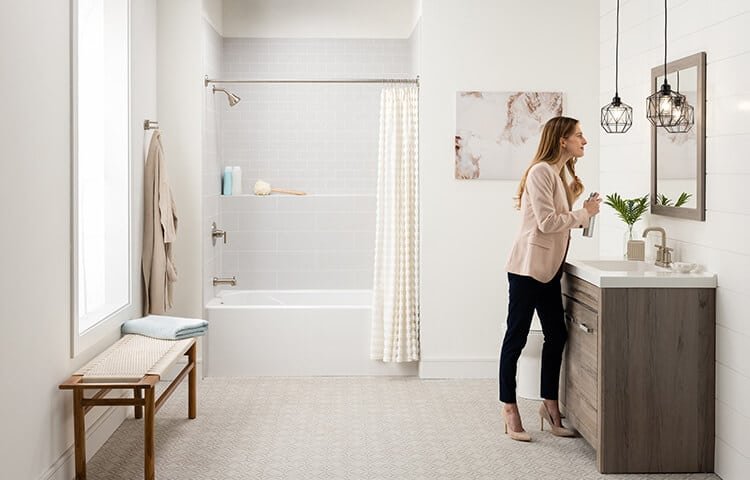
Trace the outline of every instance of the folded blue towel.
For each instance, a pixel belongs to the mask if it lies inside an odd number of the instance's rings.
[[[208,322],[202,319],[198,319],[175,317],[156,315],[148,315],[146,317],[130,320],[123,323],[121,327],[122,334],[138,334],[155,338],[170,340],[179,340],[191,337],[200,336],[206,333],[208,326]]]

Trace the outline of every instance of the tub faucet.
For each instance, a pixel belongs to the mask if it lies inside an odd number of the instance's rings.
[[[655,265],[667,268],[669,268],[672,262],[671,257],[672,248],[667,247],[666,242],[666,233],[664,229],[660,227],[648,227],[643,232],[642,236],[645,238],[649,232],[654,231],[660,232],[662,241],[661,245],[656,245],[657,252],[656,255]]]
[[[236,278],[237,277],[233,276],[228,278],[218,277],[213,277],[212,281],[213,285],[214,286],[221,285],[225,285],[236,286],[237,284]]]

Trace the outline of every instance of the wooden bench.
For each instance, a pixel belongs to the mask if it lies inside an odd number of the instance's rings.
[[[137,335],[125,335],[60,385],[60,389],[73,391],[73,397],[76,480],[86,480],[85,425],[84,416],[93,406],[133,406],[135,418],[142,418],[145,410],[144,431],[144,479],[155,480],[155,467],[154,416],[184,378],[188,375],[188,419],[196,418],[196,343],[194,338],[179,340],[163,340]],[[163,374],[183,355],[187,355],[188,363],[157,399],[155,395],[156,386]],[[133,398],[104,398],[110,390],[132,390]],[[99,390],[90,397],[83,395],[87,390]]]

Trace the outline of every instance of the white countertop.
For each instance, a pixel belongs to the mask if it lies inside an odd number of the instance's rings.
[[[585,260],[578,260],[570,259],[566,261],[565,272],[580,278],[600,288],[717,288],[717,275],[709,272],[687,273],[678,273],[666,268],[658,267],[653,264],[640,261],[628,261],[619,259],[603,258]]]

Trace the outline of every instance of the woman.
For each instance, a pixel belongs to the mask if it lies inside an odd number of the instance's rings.
[[[567,337],[562,304],[560,279],[570,237],[570,229],[584,226],[591,217],[599,212],[600,199],[597,194],[583,202],[583,208],[571,211],[572,205],[585,189],[575,173],[576,159],[584,155],[584,147],[587,143],[578,121],[567,117],[554,117],[545,124],[536,154],[523,176],[518,189],[517,206],[523,214],[522,224],[506,266],[509,283],[509,304],[506,333],[501,349],[499,379],[500,399],[504,404],[505,430],[513,440],[530,441],[530,436],[523,428],[516,402],[516,381],[517,361],[526,342],[535,309],[541,322],[544,335],[541,371],[541,395],[544,400],[539,410],[543,427],[545,419],[551,426],[553,435],[572,436],[574,432],[562,426],[558,404],[559,376],[563,350]],[[572,181],[567,181],[566,168],[572,177]]]

